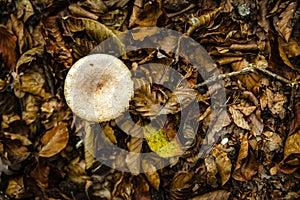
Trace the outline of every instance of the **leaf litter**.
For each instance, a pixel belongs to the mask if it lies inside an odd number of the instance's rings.
[[[224,0],[219,1],[155,0],[116,1],[112,0],[52,1],[28,0],[6,1],[0,1],[0,146],[0,197],[4,199],[201,199],[300,199],[299,181],[300,163],[299,89],[300,3],[295,0],[280,1]],[[87,55],[101,42],[120,33],[137,28],[150,26],[172,29],[192,38],[204,47],[217,65],[220,76],[203,81],[194,67],[183,58],[155,49],[131,52],[121,58],[131,71],[137,89],[130,103],[129,111],[135,125],[130,124],[125,117],[100,124],[101,130],[95,124],[76,118],[65,102],[63,91],[64,80],[70,67],[79,59]],[[210,133],[208,127],[213,114],[210,96],[205,84],[212,84],[220,79],[224,80],[227,100],[218,115],[226,120],[222,127],[217,123]],[[202,52],[191,52],[192,47],[185,46],[184,37],[180,43],[171,35],[158,43],[170,51],[177,50],[180,54],[196,60],[206,66],[204,70],[211,73],[211,62],[201,58]],[[104,152],[110,142],[130,152],[127,156],[121,155],[116,151],[106,158],[116,165],[125,167],[129,172],[122,172],[112,169],[97,161],[96,157]],[[198,129],[194,130],[191,123],[185,126],[182,135],[178,135],[182,114],[196,98],[200,113],[190,112],[187,121],[200,123]],[[181,74],[178,80],[187,80],[181,86],[172,90],[163,86],[170,76],[171,69],[175,69]],[[148,31],[134,32],[132,46],[137,42],[145,42],[149,36],[159,34],[158,29],[148,27]],[[201,148],[211,142],[215,145],[203,148],[212,151],[203,158]],[[152,157],[142,158],[139,153],[155,152]],[[161,128],[151,127],[148,122],[157,123]],[[170,165],[160,168],[166,160],[172,161]],[[123,48],[122,41],[116,41],[119,49]],[[220,87],[213,84],[215,92]],[[143,174],[137,173],[142,170],[148,172]],[[84,135],[85,141],[80,140]]]

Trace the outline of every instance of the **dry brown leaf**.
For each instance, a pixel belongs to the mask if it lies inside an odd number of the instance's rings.
[[[31,64],[31,62],[42,56],[44,52],[44,46],[37,46],[39,47],[35,47],[30,49],[21,55],[21,56],[18,60],[17,64],[16,65],[16,70],[18,70],[20,66],[24,64],[29,64],[27,63]]]
[[[28,93],[39,96],[46,100],[47,99],[51,97],[51,94],[45,91],[44,87],[43,89],[45,82],[45,78],[41,73],[37,72],[30,72],[23,74],[19,75],[15,75],[14,80],[15,78],[14,85],[14,89],[15,95],[21,98],[24,96],[24,93]]]
[[[216,161],[217,168],[221,178],[221,183],[223,187],[230,178],[231,174],[231,172],[232,164],[230,159],[228,157],[226,152],[222,150],[221,146],[216,146],[212,151],[212,155],[215,157]]]
[[[51,157],[57,154],[66,147],[67,143],[68,143],[69,137],[68,124],[63,122],[59,122],[57,126],[46,132],[41,139],[43,146],[39,152],[39,156],[42,157]]]
[[[233,172],[232,176],[235,180],[242,181],[246,181],[251,180],[252,176],[256,174],[257,173],[258,165],[257,161],[254,154],[250,148],[249,149],[248,136],[247,134],[242,137],[242,139],[238,157],[236,162],[236,166]]]
[[[269,31],[268,35],[267,35],[271,45],[270,46],[270,56],[268,61],[269,65],[268,66],[271,70],[273,72],[280,76],[284,77],[290,80],[295,76],[295,71],[291,69],[293,68],[287,67],[284,66],[287,64],[285,64],[280,55],[278,39],[279,36],[274,33],[271,31]]]
[[[276,133],[268,131],[267,131],[262,134],[266,136],[266,138],[264,140],[264,149],[266,152],[270,152],[279,150],[281,149],[283,145],[283,141],[281,137]]]
[[[71,32],[75,33],[85,31],[87,35],[98,43],[99,43],[111,37],[114,37],[117,32],[110,29],[106,27],[106,26],[95,20],[84,18],[77,18],[69,16],[62,19],[67,23],[67,24],[69,27]]]
[[[218,190],[216,191],[207,193],[196,197],[192,198],[192,200],[225,200],[229,199],[230,194],[231,193],[225,190]]]
[[[23,18],[23,22],[26,22],[33,14],[34,16],[34,10],[32,5],[30,1],[31,0],[19,0],[15,1],[15,2],[17,10],[17,17],[19,20],[22,16]]]
[[[10,32],[7,29],[4,25],[0,24],[0,36],[1,34],[0,43],[0,55],[1,55],[3,60],[6,64],[8,68],[12,69],[15,67],[17,59],[16,50],[16,43],[17,39],[15,35],[14,35]]]
[[[278,46],[279,54],[283,62],[292,69],[294,70],[298,70],[297,67],[294,66],[290,61],[285,52],[283,48],[284,42],[282,38],[278,38]]]
[[[262,133],[264,128],[264,124],[262,120],[261,118],[260,120],[259,116],[258,118],[256,114],[252,113],[249,118],[251,121],[252,127],[250,128],[252,128],[251,132],[254,136],[258,136],[262,134],[260,133]]]
[[[299,56],[300,54],[300,43],[295,40],[296,39],[292,38],[288,41],[290,42],[284,42],[282,43],[282,47],[285,53],[288,58],[295,57]]]
[[[114,134],[114,129],[110,126],[108,122],[106,123],[101,124],[101,127],[105,135],[113,144],[117,144],[117,140],[115,135]]]
[[[239,127],[243,129],[250,130],[251,130],[251,128],[248,123],[244,118],[243,114],[238,110],[234,109],[233,106],[230,106],[229,109],[229,113],[230,111],[233,120],[235,124]]]
[[[254,110],[258,107],[254,106],[247,106],[237,105],[232,107],[235,107],[233,108],[240,111],[246,116],[248,116],[254,112]]]
[[[298,102],[295,104],[294,111],[294,117],[291,122],[290,124],[289,131],[289,135],[293,134],[294,133],[298,130],[300,129],[300,125],[299,120],[300,122],[300,102]]]
[[[218,172],[216,162],[214,157],[210,155],[211,156],[206,157],[204,160],[207,172],[207,183],[214,188],[216,188],[218,186],[217,181],[216,175]]]
[[[22,198],[22,194],[25,192],[25,188],[23,180],[23,176],[20,176],[13,178],[8,181],[8,185],[5,192],[8,195],[12,198],[20,199]]]
[[[268,9],[268,0],[262,0],[258,2],[259,8],[259,12],[260,10],[259,14],[260,14],[258,18],[258,24],[263,28],[265,32],[269,32],[268,31],[270,27],[270,23],[268,17],[267,19]]]
[[[60,25],[58,22],[58,17],[56,16],[49,16],[47,17],[43,17],[41,21],[42,21],[43,26],[42,27],[42,34],[44,38],[45,39],[47,52],[59,63],[63,64],[66,68],[70,68],[71,67],[73,63],[73,59],[70,50],[67,48],[61,32],[59,27]]]
[[[290,174],[296,171],[297,170],[299,170],[300,164],[299,156],[300,152],[300,130],[298,131],[292,135],[289,136],[286,141],[284,147],[284,158],[281,162],[279,166],[281,171],[287,174]]]
[[[136,189],[134,195],[135,198],[133,199],[144,200],[151,200],[151,197],[149,189],[150,189],[148,184],[145,179],[141,176],[137,176],[136,179],[135,179],[137,183],[136,184]]]
[[[12,140],[17,140],[21,141],[22,145],[27,146],[32,144],[32,142],[26,137],[22,135],[13,133],[4,132],[3,134],[8,138],[10,138]]]
[[[220,6],[219,8],[215,8],[214,10],[207,13],[199,16],[200,17],[191,17],[189,21],[190,26],[186,34],[189,35],[191,35],[193,31],[201,27],[208,26],[212,25],[214,22],[214,20],[221,10],[222,9]]]
[[[25,27],[23,22],[18,20],[16,16],[12,14],[11,15],[12,27],[14,32],[17,37],[18,44],[19,48],[19,53],[22,54],[26,51],[32,48],[33,47],[33,43],[32,38],[29,32],[28,31]]]
[[[172,180],[170,192],[171,199],[187,199],[191,196],[192,192],[192,188],[194,184],[194,178],[195,172],[193,171],[188,172],[182,171],[178,171],[175,175]]]
[[[85,7],[90,11],[98,15],[101,14],[105,13],[107,10],[108,9],[105,3],[101,0],[84,0],[86,1],[81,1],[77,2],[77,4],[83,7]]]
[[[37,119],[39,110],[39,103],[36,98],[32,95],[26,95],[24,99],[24,106],[25,110],[22,113],[22,119],[27,123],[25,124],[30,124],[34,122]]]
[[[241,82],[247,87],[247,89],[252,91],[254,92],[256,91],[253,91],[258,84],[261,77],[256,73],[250,73],[243,75],[239,75],[238,77]],[[249,62],[245,59],[243,59],[243,60],[235,62],[231,64],[233,71],[239,71],[245,68],[249,67]]]
[[[19,144],[21,143],[19,142],[15,140],[16,141],[6,141],[4,145],[7,154],[6,156],[11,163],[16,165],[21,162],[27,159],[30,154],[30,153],[26,147]]]
[[[151,185],[158,191],[160,186],[160,177],[155,166],[149,161],[145,159],[143,159],[142,162],[143,171],[144,171],[147,178]]]
[[[150,1],[146,3],[143,5],[134,5],[133,8],[132,14],[130,17],[129,23],[129,27],[131,28],[135,26],[145,27],[156,26],[160,17],[163,16],[162,5],[161,0],[153,0],[155,1]]]
[[[45,165],[46,164],[38,163],[38,165],[30,172],[30,176],[34,178],[34,179],[41,188],[47,188],[48,186],[49,177],[50,171],[50,167]]]
[[[293,28],[292,25],[292,19],[294,18],[294,14],[296,10],[298,3],[296,0],[295,2],[291,2],[287,7],[284,12],[282,12],[280,16],[280,20],[278,21],[276,25],[278,26],[279,32],[286,41],[289,41]]]

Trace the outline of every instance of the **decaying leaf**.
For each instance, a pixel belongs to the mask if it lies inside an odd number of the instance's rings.
[[[26,137],[22,135],[18,134],[10,133],[6,132],[2,133],[8,138],[10,138],[12,140],[17,140],[21,141],[22,145],[27,146],[32,144],[32,142]]]
[[[217,180],[216,176],[218,172],[216,162],[214,157],[211,155],[204,159],[207,172],[207,183],[213,187],[215,188],[219,185],[217,185]]]
[[[30,49],[21,55],[21,56],[18,60],[16,67],[16,69],[19,69],[20,66],[24,64],[30,63],[35,60],[39,57],[43,57],[42,56],[44,52],[44,47],[42,46],[37,46],[39,47],[35,47]]]
[[[14,35],[10,32],[7,29],[4,25],[0,24],[0,33],[1,37],[0,42],[0,55],[1,55],[3,60],[10,69],[14,68],[15,66],[17,57],[16,52],[16,43],[17,39],[15,35]]]
[[[67,48],[61,32],[59,27],[58,18],[57,16],[48,16],[50,17],[46,17],[42,18],[42,22],[43,24],[42,29],[42,33],[44,38],[46,42],[46,49],[49,54],[59,63],[62,63],[66,68],[70,68],[73,62],[73,58],[72,58],[70,50]]]
[[[67,144],[69,139],[69,135],[68,126],[66,123],[62,122],[55,127],[45,133],[41,139],[43,146],[39,152],[39,156],[42,157],[51,157],[57,154],[66,147]]]
[[[15,1],[15,2],[17,10],[17,17],[18,19],[23,18],[23,20],[25,23],[28,19],[29,18],[33,15],[34,15],[34,10],[32,5],[30,1],[31,0],[19,0]]]
[[[248,130],[252,129],[251,128],[248,123],[244,118],[242,113],[238,110],[234,109],[231,105],[229,108],[229,110],[230,112],[234,122],[238,127]]]
[[[230,192],[229,192],[225,190],[218,190],[216,191],[207,193],[196,197],[192,198],[192,200],[228,200],[230,195]]]
[[[191,196],[192,188],[194,184],[195,176],[194,178],[195,173],[194,171],[188,172],[181,171],[183,172],[178,171],[174,176],[172,180],[170,194],[172,200],[179,199],[187,199]]]
[[[248,90],[256,91],[255,88],[258,84],[258,83],[261,78],[259,74],[257,73],[248,73],[244,75],[239,75],[238,77],[241,82],[246,86]],[[249,66],[249,62],[245,59],[243,59],[243,60],[235,62],[231,64],[233,71],[239,71]]]
[[[48,187],[49,175],[51,170],[49,166],[48,166],[44,164],[40,163],[30,172],[30,176],[34,178],[34,179],[41,188],[45,188]]]
[[[216,163],[217,168],[221,178],[221,182],[222,186],[226,184],[226,183],[230,178],[231,174],[231,170],[232,166],[231,161],[228,157],[226,152],[221,150],[223,149],[219,146],[218,146],[213,149],[212,154],[215,157]]]
[[[284,146],[284,158],[282,162],[281,163],[280,167],[283,172],[289,174],[295,172],[298,168],[299,170],[300,163],[298,155],[300,154],[300,131],[297,131],[297,132],[287,138],[287,139]]]
[[[239,152],[238,157],[236,162],[236,166],[233,172],[232,177],[237,180],[240,181],[247,181],[249,180],[257,173],[258,165],[257,161],[254,154],[250,148],[249,145],[248,140],[248,136],[247,134],[243,136],[242,137],[242,143],[241,143]]]
[[[292,31],[293,27],[292,28],[292,23],[291,21],[294,15],[296,8],[298,4],[298,3],[296,0],[295,2],[291,2],[287,7],[284,12],[281,13],[280,18],[280,19],[276,25],[277,25],[280,33],[286,41],[289,41]]]
[[[134,4],[132,14],[129,21],[129,27],[139,26],[144,27],[156,26],[158,22],[158,20],[163,14],[162,8],[162,4],[161,0],[153,0],[155,1],[150,1],[144,4],[145,5],[138,5]]]
[[[22,176],[18,176],[20,177],[17,177],[13,179],[9,180],[9,182],[5,192],[7,192],[5,193],[11,197],[12,198],[16,198],[18,199],[22,198],[22,194],[25,192],[24,181]]]
[[[107,28],[106,26],[95,20],[84,18],[67,17],[62,19],[66,22],[70,29],[70,31],[75,33],[78,32],[85,31],[88,36],[98,43],[99,43],[110,37],[111,37],[115,36],[116,32],[112,30]]]
[[[26,28],[25,27],[23,22],[18,20],[16,16],[12,14],[11,15],[12,24],[13,30],[14,32],[17,37],[18,47],[19,45],[19,51],[21,54],[26,51],[33,47],[33,43],[32,38],[30,34]]]
[[[156,168],[150,161],[143,159],[142,162],[143,169],[148,180],[153,187],[158,191],[160,186],[160,177],[158,173]]]

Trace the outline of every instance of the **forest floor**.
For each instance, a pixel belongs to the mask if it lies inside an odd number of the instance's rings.
[[[0,0],[0,199],[128,199],[148,200],[152,199],[235,200],[300,199],[300,88],[300,2],[296,0],[220,0],[216,1],[210,0],[64,0]],[[138,87],[128,105],[127,116],[123,115],[103,122],[91,122],[77,116],[67,103],[64,92],[65,80],[72,65],[92,52],[115,55],[127,66]]]

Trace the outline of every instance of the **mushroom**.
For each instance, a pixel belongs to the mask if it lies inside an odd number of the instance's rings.
[[[75,114],[81,118],[91,122],[105,122],[116,118],[122,114],[125,110],[129,108],[129,102],[134,92],[133,83],[130,72],[126,65],[120,60],[113,56],[105,54],[92,54],[78,60],[71,68],[68,73],[65,81],[64,92],[66,101],[68,105]]]

